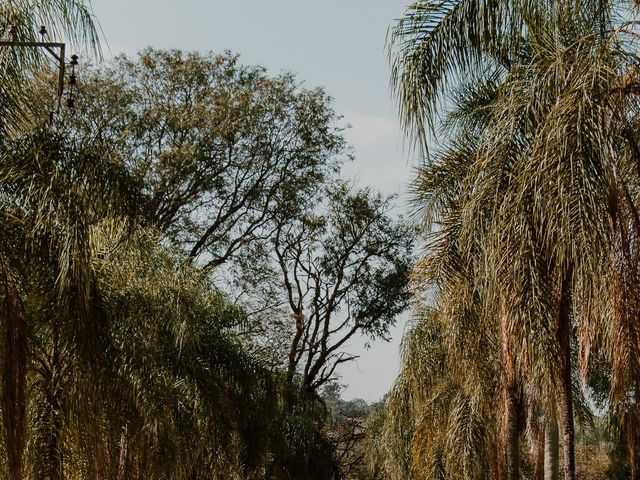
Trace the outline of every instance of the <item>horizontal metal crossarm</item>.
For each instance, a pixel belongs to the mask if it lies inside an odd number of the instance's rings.
[[[45,48],[59,64],[58,91],[58,110],[60,107],[60,103],[64,88],[65,58],[65,43],[53,42],[35,42],[13,41],[0,41],[0,47],[15,47],[38,48]],[[59,54],[54,50],[59,48]]]

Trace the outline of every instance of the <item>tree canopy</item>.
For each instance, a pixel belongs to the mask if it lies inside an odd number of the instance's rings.
[[[356,333],[382,340],[408,303],[408,283],[412,260],[413,228],[392,215],[392,199],[339,179],[340,166],[353,155],[343,136],[344,126],[323,89],[307,89],[293,74],[269,75],[264,67],[244,66],[237,55],[145,49],[134,58],[123,56],[84,70],[76,92],[76,109],[63,111],[48,125],[51,97],[50,73],[36,53],[2,55],[0,154],[0,359],[2,382],[0,474],[12,480],[30,479],[319,479],[347,478],[354,464],[326,429],[331,417],[320,388],[335,378],[336,366],[354,358],[344,345]],[[3,20],[21,40],[34,39],[34,25],[50,24],[49,34],[100,49],[89,7],[81,2],[3,2]],[[282,358],[260,347],[270,341],[285,349]],[[11,85],[10,72],[20,72],[19,82]]]

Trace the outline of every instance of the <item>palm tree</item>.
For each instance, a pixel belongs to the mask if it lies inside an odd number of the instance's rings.
[[[420,170],[415,186],[416,200],[428,244],[424,256],[415,269],[415,284],[419,297],[427,304],[435,302],[438,308],[418,307],[424,313],[403,343],[403,369],[387,403],[386,437],[390,451],[398,451],[403,442],[411,446],[402,463],[391,461],[387,469],[398,478],[408,477],[411,471],[416,477],[443,478],[453,477],[472,478],[494,478],[502,475],[517,476],[521,428],[518,422],[522,408],[519,384],[514,371],[509,345],[499,341],[502,335],[496,310],[490,311],[474,272],[481,267],[481,244],[468,245],[468,251],[461,248],[461,228],[465,193],[464,182],[472,165],[477,141],[477,126],[483,123],[482,110],[495,96],[495,84],[487,80],[474,83],[480,88],[472,87],[458,98],[458,118],[465,118],[467,125],[434,162]],[[502,375],[500,366],[510,366],[511,376]],[[413,430],[408,439],[406,429]],[[448,120],[456,121],[453,115]]]
[[[510,310],[505,327],[517,344],[526,346],[517,356],[538,379],[549,371],[558,380],[545,388],[551,390],[550,400],[556,398],[563,429],[565,478],[573,478],[573,414],[571,348],[572,329],[576,320],[575,295],[582,300],[590,298],[592,284],[609,267],[611,208],[616,207],[616,215],[627,215],[620,223],[633,225],[633,206],[627,180],[610,182],[610,178],[620,178],[620,171],[629,172],[631,168],[620,166],[626,158],[632,158],[633,142],[621,135],[612,138],[611,131],[627,131],[630,98],[621,99],[620,85],[631,85],[634,59],[617,46],[629,32],[624,25],[604,40],[602,17],[585,15],[572,22],[552,22],[549,28],[529,22],[526,37],[520,40],[518,55],[506,62],[491,49],[484,53],[484,65],[493,66],[495,102],[471,115],[464,108],[453,116],[460,126],[481,133],[476,142],[470,144],[466,138],[454,145],[476,145],[476,151],[468,155],[468,172],[461,184],[462,193],[461,251],[468,252],[478,245],[486,245],[484,267],[478,278],[488,300],[506,298]],[[402,73],[412,79],[423,74],[412,71],[406,60],[413,45],[415,55],[425,57],[423,63],[438,63],[438,57],[449,53],[428,51],[444,38],[442,31],[457,14],[433,21],[433,11],[428,9],[421,23],[413,16],[414,32],[428,48],[423,50],[410,43],[404,43],[397,65],[404,65]],[[439,78],[417,93],[424,105],[420,115],[429,115]],[[459,166],[441,165],[431,171],[455,179],[460,177]],[[468,68],[466,62],[452,54],[444,68]],[[400,85],[401,102],[408,108],[404,97],[407,85]],[[613,162],[609,152],[616,150],[622,158]],[[483,116],[491,121],[478,126],[477,120]],[[538,340],[549,339],[550,350],[538,350],[548,342]],[[407,35],[407,31],[396,30],[396,36]],[[478,45],[470,45],[469,49],[477,53]],[[434,191],[427,187],[429,202]],[[616,92],[615,104],[611,99],[611,92]]]
[[[403,367],[386,403],[382,442],[385,470],[391,479],[410,478],[460,478],[479,479],[498,478],[501,467],[496,454],[500,446],[500,409],[494,408],[500,396],[496,366],[497,350],[486,347],[496,346],[489,333],[467,338],[463,345],[454,346],[450,334],[462,324],[468,325],[471,317],[460,318],[460,323],[443,321],[443,313],[431,308],[422,312],[403,341]],[[478,348],[482,349],[486,361],[477,362]],[[463,354],[468,356],[468,362],[458,362]]]
[[[21,479],[23,467],[23,452],[25,444],[24,422],[25,418],[25,390],[27,366],[26,325],[26,314],[23,303],[21,279],[11,262],[12,252],[8,248],[15,232],[21,230],[26,233],[24,218],[14,216],[9,206],[11,199],[6,187],[13,180],[4,176],[16,165],[3,153],[3,171],[0,175],[3,183],[2,202],[2,249],[0,257],[2,307],[0,317],[4,326],[3,343],[3,417],[10,478]],[[29,2],[18,0],[3,3],[0,7],[2,21],[0,27],[3,32],[13,24],[19,38],[26,41],[33,40],[40,25],[47,23],[53,35],[65,36],[77,42],[87,41],[97,48],[97,35],[90,12],[83,1],[69,1],[55,2],[41,1]],[[5,140],[7,132],[16,132],[20,126],[30,123],[26,114],[31,84],[29,78],[41,64],[41,57],[27,50],[5,49],[0,56],[0,63],[3,73],[0,82],[0,130]],[[36,222],[29,225],[36,228],[24,238],[35,239],[36,244],[39,240],[37,236],[43,225]]]
[[[232,339],[227,328],[241,320],[243,312],[228,302],[205,275],[191,265],[184,254],[163,245],[155,233],[136,228],[132,233],[124,222],[108,221],[92,230],[92,248],[102,315],[108,327],[110,365],[101,368],[97,409],[104,426],[102,434],[93,438],[85,428],[77,428],[78,444],[91,444],[81,458],[90,460],[78,465],[97,465],[104,476],[117,474],[119,478],[199,478],[209,469],[235,468],[249,476],[254,465],[262,465],[267,445],[253,440],[254,428],[265,432],[276,415],[276,382],[271,373],[246,356],[239,344]],[[108,453],[107,459],[95,458],[96,452]],[[222,454],[221,449],[231,450],[231,455]],[[84,470],[82,474],[88,477],[93,472]],[[115,451],[110,445],[119,445]]]
[[[95,361],[101,339],[101,324],[94,314],[94,296],[89,253],[89,227],[104,216],[126,214],[131,179],[115,165],[103,163],[88,147],[78,148],[66,138],[48,131],[37,131],[14,140],[4,139],[0,146],[0,168],[2,207],[3,260],[5,276],[4,289],[5,359],[3,376],[6,388],[4,417],[9,457],[14,478],[20,477],[24,441],[25,401],[24,391],[30,358],[38,363],[35,369],[45,383],[46,398],[51,410],[46,414],[49,452],[57,450],[56,429],[51,427],[60,423],[62,399],[57,395],[64,391],[60,372],[68,369],[68,350],[84,362]],[[52,454],[49,468],[56,461]]]
[[[458,339],[465,337],[463,324],[468,331],[466,335],[481,336],[480,332],[493,331],[494,341],[501,347],[493,353],[495,377],[492,381],[496,389],[491,403],[502,406],[493,412],[496,419],[502,419],[496,451],[501,451],[500,471],[508,478],[519,478],[520,438],[523,429],[520,420],[524,403],[523,376],[516,367],[518,344],[510,338],[509,318],[514,315],[507,307],[508,292],[490,296],[492,292],[482,280],[485,274],[484,248],[481,235],[476,234],[463,237],[469,196],[465,190],[466,184],[474,173],[474,164],[479,148],[479,135],[490,117],[487,113],[497,98],[496,72],[489,72],[484,76],[473,80],[456,98],[456,108],[445,122],[451,126],[457,126],[448,147],[420,170],[416,183],[416,203],[421,213],[421,219],[426,219],[425,232],[429,241],[423,261],[417,269],[417,273],[428,278],[435,275],[431,282],[447,326],[442,333]],[[476,207],[482,210],[480,217],[488,220],[484,223],[477,221],[475,227],[485,233],[491,229],[492,203],[490,199],[483,204],[476,199]],[[469,318],[469,309],[483,321],[472,323],[466,322],[456,328],[456,318]],[[471,368],[466,362],[472,353],[464,350],[451,356],[465,365],[465,370]],[[479,330],[470,330],[471,325],[478,325]],[[429,285],[418,288],[430,289]],[[437,225],[431,225],[435,218]]]

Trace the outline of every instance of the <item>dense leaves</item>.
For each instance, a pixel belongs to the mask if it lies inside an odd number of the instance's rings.
[[[269,77],[264,68],[241,65],[237,56],[227,53],[223,55],[159,51],[147,49],[133,59],[122,56],[110,64],[87,71],[78,96],[82,109],[69,115],[66,127],[83,140],[102,149],[104,155],[125,165],[144,185],[144,202],[148,221],[189,250],[190,255],[211,268],[224,263],[253,241],[270,237],[275,216],[290,218],[301,215],[317,188],[349,155],[327,95],[320,89],[304,90],[292,74]]]
[[[386,444],[404,446],[407,456],[398,460],[389,455],[387,470],[394,478],[529,478],[576,478],[576,428],[582,433],[595,425],[587,397],[604,399],[599,413],[616,418],[619,426],[614,443],[628,446],[630,478],[639,476],[635,465],[637,410],[637,243],[637,203],[638,193],[637,120],[635,24],[621,20],[626,4],[559,2],[458,2],[447,4],[416,2],[391,34],[395,85],[408,132],[425,144],[427,127],[438,139],[439,150],[430,149],[416,181],[416,202],[428,246],[415,271],[423,313],[406,341],[404,367],[387,405]],[[447,369],[423,368],[422,350],[431,348],[441,352]],[[462,372],[474,379],[467,385],[456,372]],[[472,11],[479,21],[464,23]],[[446,103],[437,103],[451,93]]]
[[[338,179],[339,167],[351,155],[329,97],[320,89],[307,89],[291,74],[269,76],[264,68],[243,66],[237,56],[145,50],[133,60],[123,56],[85,71],[77,96],[77,110],[64,112],[47,126],[54,88],[38,51],[6,49],[0,57],[0,301],[2,429],[0,475],[12,479],[318,479],[346,478],[354,468],[350,442],[344,450],[328,430],[332,416],[318,389],[335,377],[336,366],[354,358],[344,346],[355,333],[382,339],[407,305],[413,229],[391,217],[391,201],[369,190],[359,190]],[[93,18],[84,2],[6,2],[0,2],[1,28],[14,24],[17,38],[30,41],[40,24],[48,24],[50,34],[98,50]],[[275,348],[268,355],[262,346],[271,342],[291,351],[291,357]],[[244,290],[252,277],[254,292]]]

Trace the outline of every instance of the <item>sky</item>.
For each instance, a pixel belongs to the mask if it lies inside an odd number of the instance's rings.
[[[228,50],[240,54],[243,64],[266,66],[271,73],[294,72],[307,88],[323,87],[334,100],[334,108],[351,127],[345,134],[354,148],[356,160],[343,168],[343,176],[352,179],[362,186],[369,186],[388,194],[398,194],[400,207],[406,202],[406,191],[415,162],[405,149],[389,87],[389,67],[385,44],[388,27],[404,12],[409,0],[186,0],[92,0],[93,11],[104,33],[103,49],[106,58],[121,53],[133,54],[144,47],[222,52]],[[373,401],[380,399],[389,389],[398,372],[400,339],[404,328],[404,317],[391,332],[392,342],[375,342],[366,350],[364,339],[355,340],[349,347],[361,356],[356,363],[342,368],[343,396],[348,399],[357,398]]]

